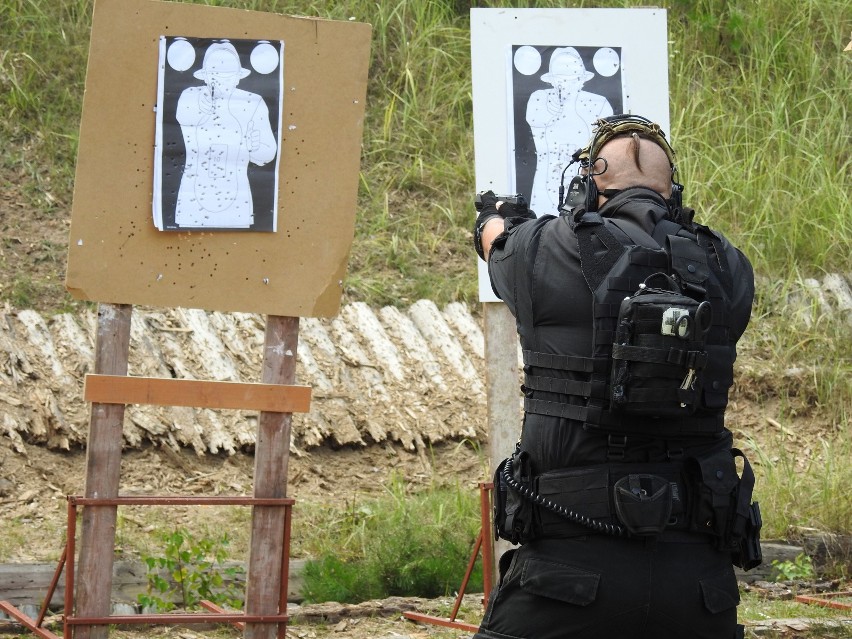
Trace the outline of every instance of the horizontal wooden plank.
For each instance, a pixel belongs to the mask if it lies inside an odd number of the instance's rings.
[[[88,374],[85,379],[84,390],[84,400],[95,403],[122,404],[136,404],[253,410],[286,413],[304,413],[310,411],[311,387],[271,384],[230,382]]]

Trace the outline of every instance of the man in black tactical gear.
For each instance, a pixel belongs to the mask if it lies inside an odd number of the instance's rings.
[[[749,320],[754,290],[752,268],[746,257],[720,234],[693,222],[692,211],[681,206],[673,152],[659,126],[639,116],[615,116],[598,121],[590,145],[575,155],[581,170],[571,183],[561,215],[536,217],[521,201],[505,203],[491,192],[481,193],[473,240],[479,256],[487,260],[492,288],[514,314],[524,357],[524,421],[517,449],[495,474],[495,523],[499,536],[521,544],[500,559],[500,576],[475,639],[655,639],[678,638],[734,639],[744,632],[735,621],[739,595],[731,561],[748,569],[759,563],[759,508],[750,502],[754,475],[723,424],[737,343]]]

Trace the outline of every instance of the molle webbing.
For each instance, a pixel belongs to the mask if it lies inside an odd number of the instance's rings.
[[[524,410],[528,413],[543,415],[583,422],[590,427],[604,431],[626,434],[665,436],[671,437],[695,435],[714,435],[720,432],[724,426],[723,414],[704,416],[691,415],[680,418],[667,418],[663,419],[643,417],[627,418],[614,414],[599,407],[536,399],[527,397],[524,401]]]
[[[601,427],[626,433],[647,433],[651,428],[655,433],[672,435],[685,434],[711,434],[719,432],[723,426],[722,415],[714,415],[705,417],[691,416],[687,419],[652,420],[640,418],[625,422],[620,416],[616,418],[599,407],[586,405],[587,398],[602,398],[606,392],[606,383],[557,378],[526,373],[524,384],[525,389],[566,395],[577,398],[578,403],[569,403],[562,401],[551,401],[529,397],[524,398],[524,408],[526,412],[585,422],[599,422]],[[606,371],[608,364],[606,360],[590,358],[557,355],[524,350],[523,359],[526,371],[531,367],[581,373],[586,373]]]
[[[588,373],[596,373],[604,374],[609,366],[605,360],[591,358],[557,355],[523,350],[523,358],[525,374],[523,389],[532,390],[586,398],[591,397],[604,397],[606,389],[605,384],[593,383],[588,378]],[[531,367],[560,371],[566,371],[583,374],[587,378],[582,380],[531,374]]]
[[[670,364],[693,369],[703,369],[706,363],[707,357],[706,352],[671,348],[667,349],[616,344],[612,348],[612,359],[625,359],[650,363],[656,363],[665,365],[660,370],[660,375],[665,375],[666,364]]]
[[[556,402],[530,398],[524,398],[524,412],[550,416],[577,421],[581,421],[585,422],[588,412],[587,407],[583,405],[570,404],[562,402]]]
[[[525,351],[524,411],[583,422],[584,427],[625,434],[698,435],[717,433],[724,427],[723,411],[732,377],[733,356],[728,337],[728,292],[732,281],[720,238],[701,225],[684,226],[668,219],[660,220],[651,236],[631,221],[607,219],[596,213],[586,213],[575,220],[574,231],[577,237],[582,272],[593,295],[593,357],[575,357]],[[635,295],[648,278],[657,273],[672,274],[689,298],[711,302],[710,327],[704,343],[688,340],[678,344],[655,344],[655,340],[626,344],[616,337],[622,301]],[[610,377],[614,361],[626,366],[641,366],[644,384],[631,384],[628,394],[620,397],[618,407],[624,406],[625,396],[632,405],[648,407],[637,412],[609,406],[615,383]],[[686,381],[685,371],[704,371],[711,380],[707,392],[691,390]],[[687,407],[659,415],[653,406],[664,404]],[[549,376],[548,370],[573,372],[573,375]],[[694,413],[694,406],[709,409]],[[706,404],[696,397],[708,399]]]
[[[541,353],[528,350],[523,350],[523,362],[525,366],[532,366],[560,370],[582,372],[586,373],[597,372],[605,372],[607,369],[607,362],[602,362],[596,359],[592,358],[577,356],[568,356],[549,353]]]
[[[531,375],[527,373],[523,385],[524,389],[534,390],[558,394],[580,396],[584,397],[595,396],[604,397],[605,387],[596,387],[591,382],[578,380]]]

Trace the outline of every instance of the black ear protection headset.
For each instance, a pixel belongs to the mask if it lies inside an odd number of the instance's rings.
[[[683,186],[676,181],[677,170],[674,160],[675,153],[658,124],[638,115],[620,114],[597,120],[593,126],[593,136],[587,146],[575,152],[570,163],[563,170],[559,193],[559,212],[567,213],[578,206],[583,206],[586,211],[593,212],[597,211],[599,194],[609,197],[617,193],[620,189],[609,189],[599,192],[593,177],[601,174],[608,169],[606,159],[598,156],[599,150],[611,139],[622,134],[634,132],[657,143],[667,155],[672,171],[672,192],[669,204],[675,213],[682,208],[682,198]],[[566,194],[564,186],[564,176],[569,167],[578,163],[585,173],[574,176],[570,182]],[[595,166],[603,162],[603,167],[598,171]]]

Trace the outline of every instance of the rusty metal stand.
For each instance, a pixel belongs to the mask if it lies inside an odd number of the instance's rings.
[[[296,500],[290,498],[264,498],[236,496],[230,497],[194,497],[132,496],[100,499],[77,496],[67,496],[67,540],[37,620],[33,620],[6,601],[0,601],[0,609],[42,639],[71,639],[73,626],[97,626],[117,624],[127,625],[144,624],[181,624],[230,623],[242,631],[247,623],[278,624],[278,638],[285,639],[288,618],[286,614],[289,577],[289,560],[292,507]],[[281,566],[279,611],[286,611],[276,615],[251,615],[244,613],[231,613],[208,601],[199,602],[212,614],[189,613],[163,614],[113,615],[98,617],[82,617],[74,615],[74,605],[76,534],[78,507],[117,506],[121,505],[142,506],[170,505],[247,506],[271,506],[284,508],[285,518],[282,561]],[[63,630],[62,638],[41,626],[58,583],[64,567],[65,571]]]
[[[841,610],[852,610],[852,602],[833,601],[834,598],[843,598],[852,600],[852,590],[844,591],[829,593],[824,593],[817,595],[797,595],[794,599],[796,602]]]
[[[474,632],[478,631],[478,626],[456,620],[459,610],[477,558],[481,550],[483,565],[483,586],[484,590],[483,603],[488,601],[493,583],[493,545],[491,533],[491,493],[493,489],[493,483],[489,482],[479,483],[480,495],[480,506],[481,528],[476,540],[462,583],[457,594],[451,614],[448,618],[438,617],[415,612],[404,612],[403,616],[412,621],[437,625]]]
[[[24,614],[7,601],[0,601],[0,610],[17,621],[35,635],[44,639],[62,639],[48,630],[41,628],[41,621],[35,620]]]

